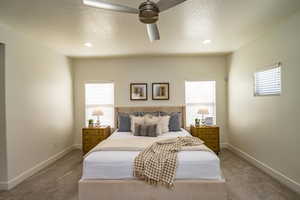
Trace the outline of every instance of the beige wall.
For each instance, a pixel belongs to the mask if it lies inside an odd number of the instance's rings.
[[[300,188],[300,162],[299,158],[300,150],[300,133],[300,95],[299,91],[300,81],[300,58],[299,54],[300,50],[300,13],[298,13],[285,20],[271,30],[270,30],[261,38],[245,46],[233,54],[231,58],[231,63],[229,71],[229,90],[228,94],[229,98],[229,143],[261,162],[287,177]],[[281,61],[283,63],[282,72],[282,96],[253,97],[253,73],[258,70],[264,69],[265,66]]]
[[[5,109],[5,62],[4,58],[5,54],[5,49],[4,44],[0,44],[0,185],[2,181],[3,182],[7,181],[6,160],[6,128]]]
[[[7,179],[12,183],[25,174],[30,170],[53,156],[69,147],[73,144],[73,132],[72,78],[71,69],[69,65],[69,61],[66,57],[38,44],[35,40],[29,39],[19,35],[3,26],[0,26],[0,42],[4,43],[6,48],[5,65],[6,108],[7,170]]]
[[[118,106],[157,105],[185,105],[184,80],[217,80],[217,124],[221,126],[222,142],[226,141],[226,108],[227,104],[226,91],[227,85],[225,81],[226,73],[226,56],[164,56],[150,56],[148,57],[111,58],[100,59],[102,58],[88,58],[82,59],[78,58],[72,60],[72,64],[74,72],[75,112],[76,132],[75,144],[81,144],[81,129],[84,125],[85,120],[84,103],[84,83],[90,81],[114,81],[115,85],[115,104]],[[165,81],[170,82],[170,101],[151,101],[151,82],[160,82]],[[129,94],[129,84],[132,82],[144,82],[148,83],[148,101],[144,102],[131,102]]]

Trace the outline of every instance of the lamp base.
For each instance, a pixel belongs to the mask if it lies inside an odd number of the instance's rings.
[[[100,127],[100,120],[97,120],[96,124],[95,122],[95,127]]]
[[[204,116],[202,116],[201,122],[201,126],[205,126],[206,124]]]

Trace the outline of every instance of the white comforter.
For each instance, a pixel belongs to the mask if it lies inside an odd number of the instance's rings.
[[[82,179],[133,179],[133,164],[134,158],[140,153],[136,151],[99,151],[92,153],[85,158],[83,164],[83,172]],[[199,151],[183,151],[178,153],[178,165],[176,173],[176,179],[221,179],[220,163],[219,159],[215,154],[211,152]],[[158,137],[171,137],[186,136],[190,134],[182,128],[182,132],[172,132],[166,133]],[[136,137],[130,132],[118,132],[116,131],[109,137],[114,138],[116,137],[121,138],[125,138]]]

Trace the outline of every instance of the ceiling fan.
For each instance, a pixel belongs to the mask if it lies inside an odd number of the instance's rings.
[[[139,16],[139,20],[143,23],[147,25],[147,30],[150,41],[159,40],[160,40],[160,36],[157,24],[155,23],[158,21],[159,17],[159,13],[176,6],[177,5],[187,0],[160,0],[156,3],[150,0],[146,0],[145,2],[141,3],[138,9],[130,7],[123,5],[113,3],[109,3],[105,1],[101,0],[82,0],[85,5],[97,8],[105,9],[113,11],[122,12],[133,14],[138,14]]]

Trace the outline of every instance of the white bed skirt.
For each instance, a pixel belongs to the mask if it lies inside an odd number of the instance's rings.
[[[179,180],[175,181],[175,186],[173,190],[167,188],[162,186],[153,186],[139,180],[81,180],[79,183],[79,200],[169,200],[167,199],[174,200],[227,200],[228,198],[227,191],[224,178],[221,180]]]

